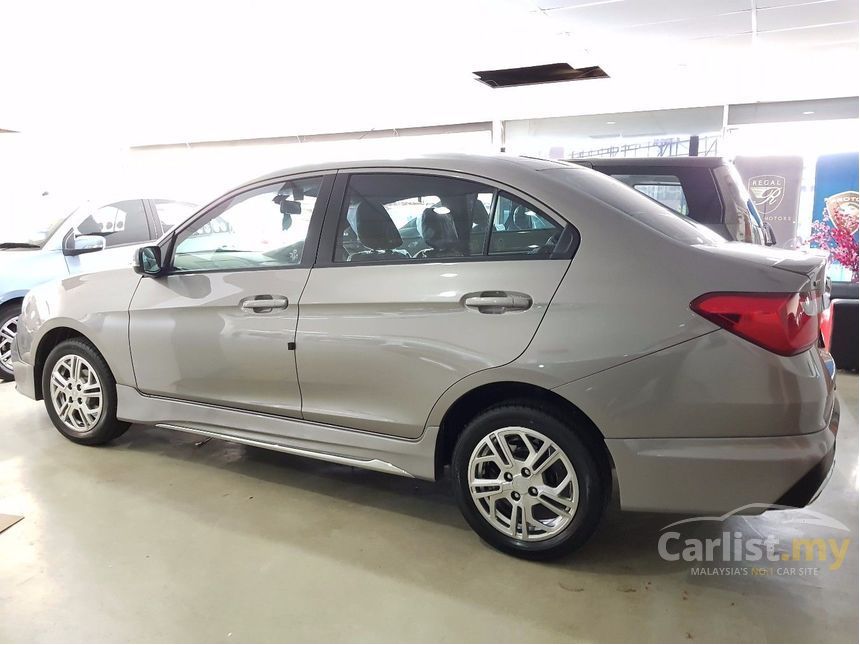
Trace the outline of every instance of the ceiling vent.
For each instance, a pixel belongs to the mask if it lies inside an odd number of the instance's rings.
[[[474,72],[479,81],[493,88],[512,87],[556,82],[584,80],[602,78],[608,78],[608,74],[598,66],[575,68],[566,63],[557,63],[553,64]]]

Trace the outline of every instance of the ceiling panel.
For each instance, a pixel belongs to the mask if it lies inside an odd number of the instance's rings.
[[[614,4],[627,1],[625,0],[535,0],[534,4],[538,9],[545,10],[552,10],[561,8],[578,7],[589,5]]]
[[[836,1],[838,0],[755,0],[756,6],[759,10],[777,7],[784,7],[797,6],[811,4],[821,4]]]
[[[712,16],[706,19],[693,19],[671,22],[642,25],[630,28],[627,32],[638,36],[646,35],[650,37],[683,39],[712,38],[744,34],[752,31],[750,11]]]
[[[858,4],[856,0],[833,0],[825,2],[819,2],[757,10],[757,28],[759,32],[800,27],[804,26],[856,21],[858,17]]]
[[[680,3],[676,0],[625,0],[619,2],[566,7],[547,12],[552,19],[569,20],[580,25],[610,31],[633,26],[666,22],[680,22],[688,20],[703,19],[730,13],[746,13],[749,23],[750,0],[687,0]]]
[[[843,46],[847,44],[858,42],[858,22],[832,25],[759,33],[757,37],[759,43],[773,45],[797,47],[820,46]]]

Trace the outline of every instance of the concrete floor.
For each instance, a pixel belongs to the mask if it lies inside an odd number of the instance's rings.
[[[136,426],[111,447],[89,448],[70,444],[53,429],[42,406],[16,394],[11,384],[0,384],[0,513],[25,515],[25,519],[0,535],[0,641],[201,641],[205,642],[290,641],[738,641],[858,641],[858,407],[856,375],[839,375],[843,413],[836,470],[828,488],[812,508],[850,526],[851,546],[843,567],[814,576],[691,576],[689,563],[662,561],[656,550],[661,527],[678,518],[610,511],[594,539],[574,557],[552,564],[529,563],[504,556],[481,543],[462,520],[445,483],[433,484],[376,474],[213,440],[199,445],[200,437]],[[726,527],[746,533],[818,536],[814,529],[797,529],[797,510],[729,520],[725,526],[705,525],[698,535],[718,534]]]

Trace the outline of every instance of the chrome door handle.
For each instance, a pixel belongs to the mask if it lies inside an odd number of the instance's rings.
[[[524,294],[500,292],[484,292],[478,295],[467,295],[463,301],[465,307],[476,310],[480,313],[496,314],[508,311],[521,311],[529,309],[532,305],[532,300],[530,296]]]
[[[262,296],[254,296],[246,298],[240,301],[239,305],[243,311],[257,313],[267,313],[273,310],[280,309],[286,309],[289,303],[288,299],[283,296],[260,295]]]

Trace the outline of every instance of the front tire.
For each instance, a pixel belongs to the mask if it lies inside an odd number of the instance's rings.
[[[104,359],[90,342],[80,337],[60,342],[49,354],[42,373],[42,388],[46,409],[55,427],[67,438],[76,443],[87,445],[98,445],[106,443],[122,435],[131,424],[116,419],[117,404],[116,383]]]
[[[499,550],[518,557],[536,560],[556,558],[571,552],[585,543],[597,527],[605,505],[606,493],[597,460],[573,428],[553,414],[527,405],[501,405],[486,410],[469,423],[459,437],[453,454],[452,468],[456,498],[465,519],[483,539]]]
[[[14,374],[11,359],[12,348],[17,332],[17,325],[21,310],[20,302],[6,305],[0,308],[0,381],[9,381],[14,379]]]

